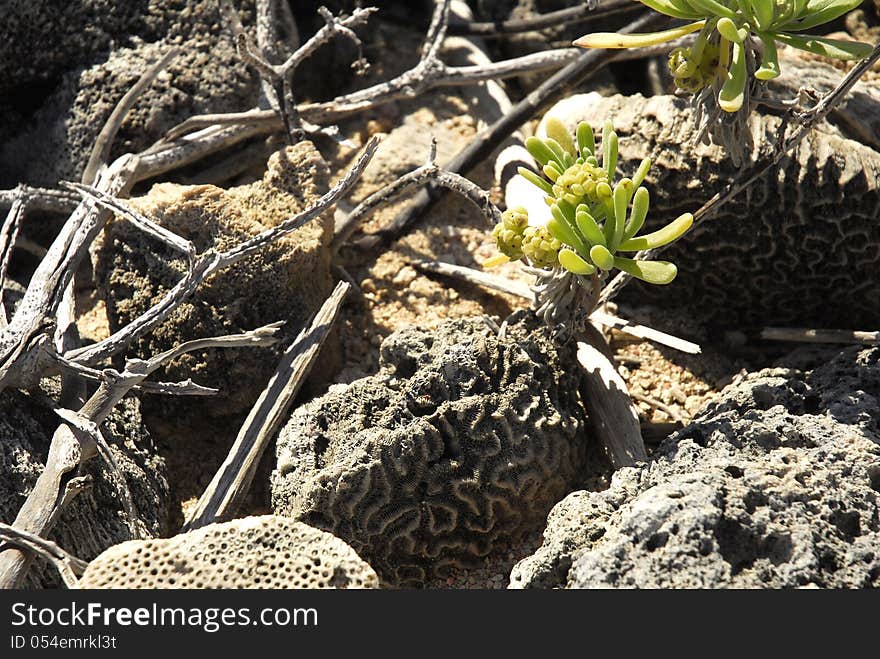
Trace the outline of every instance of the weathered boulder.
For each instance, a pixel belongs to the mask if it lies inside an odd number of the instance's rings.
[[[633,282],[620,297],[681,310],[706,323],[747,325],[792,324],[826,327],[873,327],[880,324],[880,308],[872,301],[880,298],[880,222],[880,152],[825,127],[812,131],[794,151],[665,252],[663,257],[677,264],[680,272],[672,285],[657,287]],[[684,212],[693,212],[741,172],[720,147],[694,144],[693,116],[687,99],[670,96],[614,96],[606,98],[591,94],[569,99],[549,113],[562,119],[572,130],[579,121],[587,121],[596,129],[609,117],[620,137],[620,171],[631,176],[643,157],[651,157],[654,163],[646,183],[651,193],[650,227],[662,225]],[[782,122],[777,116],[753,114],[748,123],[755,145],[774,144]],[[878,95],[862,94],[859,107],[880,107]],[[875,131],[867,121],[862,127],[870,133]]]
[[[5,389],[0,395],[0,521],[11,524],[43,469],[52,436],[61,420],[38,395]],[[139,532],[153,538],[167,532],[169,497],[164,461],[156,453],[154,444],[141,419],[139,402],[133,398],[127,398],[119,403],[102,426],[106,440],[125,477],[136,510],[140,518]],[[67,551],[84,560],[90,560],[109,547],[135,537],[124,503],[101,458],[95,458],[88,463],[85,472],[93,478],[93,486],[77,496],[66,509],[49,537]],[[28,586],[54,586],[60,583],[55,569],[38,558],[28,574]]]
[[[549,509],[583,478],[585,446],[583,415],[578,400],[579,375],[569,348],[557,348],[535,318],[520,311],[498,335],[481,318],[447,322],[432,330],[408,329],[391,334],[382,344],[380,372],[347,385],[335,385],[326,395],[296,410],[277,439],[277,466],[272,478],[273,510],[329,531],[349,542],[390,584],[416,585],[450,565],[465,565],[519,539],[525,533],[540,527]]]
[[[174,46],[183,48],[164,73],[142,94],[126,119],[114,144],[113,155],[145,149],[174,125],[194,114],[246,110],[256,103],[259,82],[237,55],[230,33],[214,0],[135,1],[122,3],[99,0],[81,0],[59,3],[42,0],[13,0],[4,10],[4,37],[0,42],[0,111],[10,120],[0,127],[0,187],[10,187],[20,182],[53,187],[60,180],[79,180],[99,131],[119,100],[152,62]],[[252,1],[248,0],[240,7],[247,24],[251,24]]]
[[[753,373],[732,384],[685,428],[666,439],[646,467],[617,471],[608,491],[572,493],[550,514],[542,548],[513,568],[510,587],[725,587],[778,588],[797,587],[858,588],[880,586],[880,415],[880,348],[850,348],[824,360],[809,372],[778,368]]]
[[[80,582],[81,587],[86,588],[271,589],[378,588],[377,574],[344,542],[330,534],[282,517],[267,515],[214,524],[166,539],[126,542],[110,548],[90,563]]]

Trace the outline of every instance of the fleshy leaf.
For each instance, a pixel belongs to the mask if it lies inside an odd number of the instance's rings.
[[[643,4],[652,9],[660,13],[676,18],[685,19],[692,19],[699,18],[701,14],[681,0],[638,0]]]
[[[538,187],[548,195],[553,195],[552,185],[544,179],[531,170],[524,167],[519,167],[517,171],[519,175]]]
[[[594,266],[586,262],[580,255],[569,249],[560,250],[558,258],[561,265],[572,273],[580,275],[589,275],[594,273],[596,269]]]
[[[614,266],[623,271],[635,277],[652,284],[664,285],[673,281],[677,274],[677,268],[674,264],[664,261],[642,261],[620,257],[614,257]]]
[[[621,244],[619,249],[623,251],[636,251],[656,248],[669,244],[683,235],[693,225],[693,215],[690,213],[685,213],[664,227],[652,233],[628,239]]]
[[[577,128],[577,138],[580,155],[585,158],[595,155],[595,138],[590,124],[586,122],[581,122]]]
[[[725,112],[737,112],[742,106],[744,99],[744,95],[747,73],[744,49],[740,43],[732,43],[733,54],[727,81],[723,85],[718,98],[719,105]]]
[[[568,153],[575,157],[578,155],[572,138],[564,124],[558,118],[552,117],[546,121],[545,129],[548,137],[554,140]]]
[[[615,258],[605,246],[601,245],[594,245],[589,252],[591,260],[600,268],[603,270],[611,270],[615,264]]]
[[[703,12],[703,15],[712,15],[721,17],[725,17],[729,19],[736,19],[736,14],[730,8],[714,0],[688,0],[689,3]]]
[[[605,32],[588,34],[574,41],[573,44],[580,47],[591,48],[621,49],[642,47],[660,44],[686,35],[701,29],[706,21],[699,21],[694,23],[664,31],[650,33],[628,34],[609,33]]]
[[[776,45],[774,39],[768,35],[763,33],[757,33],[762,42],[764,49],[760,68],[755,71],[755,77],[760,80],[770,80],[779,76],[780,72]]]
[[[604,235],[595,219],[589,212],[585,204],[578,207],[576,215],[576,223],[580,231],[589,243],[606,245],[606,240]]]
[[[873,50],[873,46],[863,42],[833,39],[809,35],[797,35],[780,32],[772,35],[778,40],[789,45],[802,50],[834,59],[847,60],[856,60],[866,58]]]
[[[639,187],[633,197],[630,218],[625,229],[623,237],[625,241],[631,238],[640,230],[644,223],[649,207],[649,191],[643,187]]]
[[[556,161],[556,154],[546,145],[544,141],[536,137],[528,137],[525,142],[525,146],[527,150],[536,160],[542,166],[547,164],[552,161]],[[561,162],[556,163],[561,165]]]
[[[860,5],[863,0],[831,0],[823,4],[815,3],[808,3],[805,14],[784,23],[775,26],[777,30],[792,31],[799,31],[809,29],[832,21]]]

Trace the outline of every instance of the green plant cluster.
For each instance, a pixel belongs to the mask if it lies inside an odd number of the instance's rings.
[[[830,22],[861,4],[861,0],[638,0],[648,7],[671,17],[693,21],[687,25],[660,32],[641,34],[596,33],[587,35],[575,41],[575,45],[591,48],[633,48],[657,44],[699,31],[694,45],[676,49],[670,54],[669,65],[677,86],[687,91],[694,92],[714,84],[718,84],[718,104],[725,112],[736,112],[742,107],[750,75],[759,80],[770,80],[780,75],[777,47],[779,43],[818,55],[841,60],[860,60],[871,53],[873,47],[869,44],[800,33]],[[750,72],[747,51],[756,42],[761,64]]]
[[[518,173],[543,191],[552,216],[545,226],[530,225],[527,210],[522,208],[508,209],[492,232],[501,256],[486,265],[526,257],[533,266],[543,268],[560,266],[577,275],[591,275],[616,268],[652,284],[667,284],[675,278],[678,270],[674,264],[664,261],[645,261],[619,256],[618,252],[634,252],[663,246],[677,239],[689,229],[693,221],[692,214],[686,213],[658,231],[637,236],[644,224],[649,208],[649,192],[642,184],[650,169],[650,159],[643,161],[632,178],[622,178],[614,184],[618,158],[618,138],[610,121],[606,122],[602,134],[602,153],[598,154],[593,131],[588,123],[580,123],[573,137],[560,121],[552,118],[546,122],[547,138],[530,137],[525,146],[542,168],[543,176],[523,167]]]

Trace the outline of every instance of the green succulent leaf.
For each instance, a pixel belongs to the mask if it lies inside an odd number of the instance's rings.
[[[579,230],[590,244],[599,244],[606,245],[606,240],[604,235],[598,224],[593,216],[589,211],[586,205],[580,205],[576,212],[576,223]]]
[[[682,236],[693,225],[693,215],[690,213],[685,213],[664,227],[652,233],[628,239],[621,243],[619,249],[623,251],[637,251],[665,246]]]
[[[859,6],[862,0],[828,0],[824,2],[807,3],[804,15],[795,14],[794,18],[784,23],[779,23],[775,26],[777,30],[788,31],[799,31],[809,29],[832,21]]]
[[[675,18],[686,19],[696,19],[702,16],[701,12],[697,11],[685,2],[681,0],[638,0],[643,4],[652,9],[658,12]]]
[[[556,162],[556,155],[547,145],[544,140],[537,137],[528,137],[525,142],[525,146],[527,150],[542,167],[550,162]],[[563,163],[559,162],[557,164],[561,165]]]
[[[539,188],[548,195],[553,195],[552,185],[547,181],[528,168],[522,167],[518,167],[518,174]]]
[[[650,158],[644,158],[641,162],[633,178],[634,191],[638,189],[644,181],[650,169],[652,162]]]
[[[732,20],[736,19],[736,13],[728,7],[714,0],[688,0],[688,3],[701,11],[703,16],[713,16],[724,17]]]
[[[761,65],[755,72],[755,77],[760,80],[770,80],[778,77],[780,73],[777,50],[775,42],[773,38],[765,33],[757,33],[763,45],[763,53]]]
[[[760,30],[766,30],[771,27],[774,20],[775,8],[773,0],[747,0],[752,15],[755,19],[757,26]]]
[[[856,60],[866,58],[873,50],[873,46],[863,42],[834,39],[809,35],[798,35],[776,32],[771,35],[776,39],[793,47],[816,54],[835,59],[846,60]]]
[[[739,43],[732,43],[732,59],[727,79],[719,93],[718,101],[721,109],[727,112],[737,112],[742,106],[744,99],[744,93],[747,75],[746,60],[743,46]]]
[[[735,22],[731,19],[726,17],[718,20],[716,28],[721,35],[726,39],[736,44],[742,44],[748,35],[748,31],[744,28],[738,28]]]
[[[602,141],[603,149],[603,165],[608,175],[608,180],[613,180],[617,165],[618,159],[618,137],[610,122],[606,122],[603,131]]]
[[[559,204],[554,204],[551,208],[551,213],[552,217],[547,224],[547,228],[551,235],[571,247],[583,253],[588,253],[590,247],[584,241],[578,233],[573,220],[569,220],[560,208]]]
[[[608,246],[611,251],[616,251],[623,239],[627,218],[627,210],[629,202],[629,189],[621,183],[616,186],[613,191],[614,219],[615,217],[613,236]]]
[[[615,258],[607,248],[603,245],[594,245],[589,252],[590,258],[601,270],[611,270],[615,265]]]
[[[664,261],[642,261],[620,257],[613,258],[613,266],[637,278],[652,284],[663,285],[667,284],[674,280],[677,274],[677,268],[674,264]]]
[[[547,147],[548,147],[555,156],[555,161],[560,165],[562,173],[571,165],[566,162],[566,155],[570,156],[560,144],[554,139],[549,137],[542,140]]]
[[[596,271],[595,267],[586,261],[579,255],[575,252],[569,249],[561,249],[558,258],[560,264],[566,269],[574,274],[583,275],[588,275],[592,274]]]
[[[578,125],[576,133],[579,151],[580,155],[585,159],[595,154],[595,138],[590,124],[586,122],[582,122]]]
[[[643,187],[639,187],[636,191],[633,197],[630,218],[625,229],[623,239],[626,241],[633,237],[640,230],[644,223],[649,207],[649,191]]]

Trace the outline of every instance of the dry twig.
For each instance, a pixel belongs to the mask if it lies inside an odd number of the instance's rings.
[[[272,438],[278,430],[293,400],[309,372],[331,328],[350,285],[341,281],[316,315],[309,327],[304,328],[285,352],[275,373],[251,410],[226,458],[185,523],[183,530],[188,531],[219,521],[226,521],[234,514],[248,490],[261,457]]]

